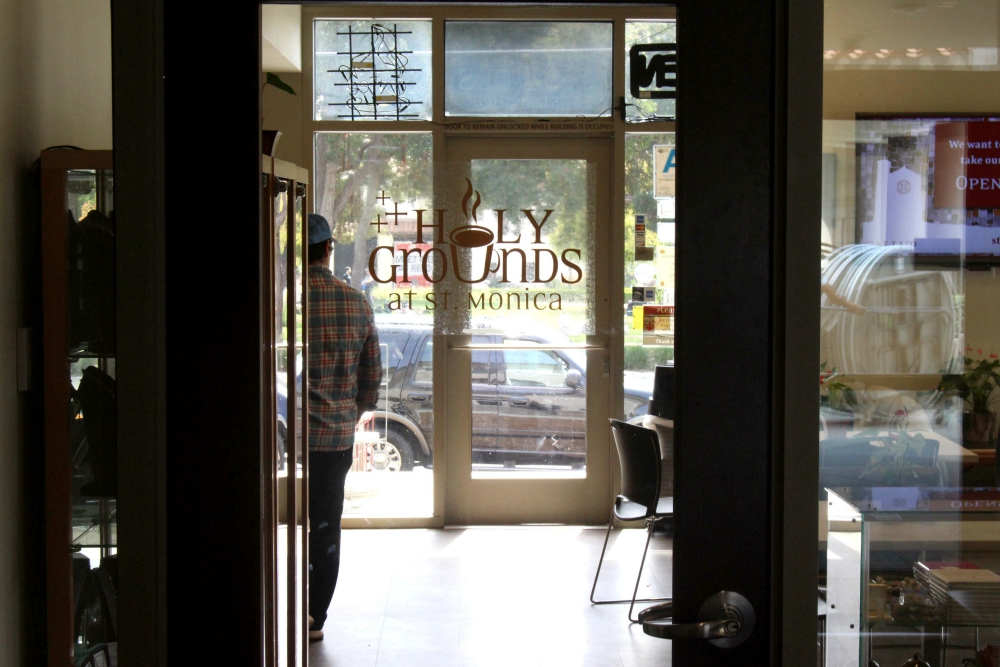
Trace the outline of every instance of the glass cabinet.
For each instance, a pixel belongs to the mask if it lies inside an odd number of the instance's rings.
[[[307,422],[307,402],[303,400],[307,386],[302,372],[306,357],[307,294],[305,252],[307,246],[306,213],[308,170],[264,155],[262,161],[262,253],[269,317],[265,319],[265,341],[270,341],[270,352],[267,356],[269,407],[267,411],[269,441],[264,449],[264,470],[270,470],[270,501],[266,515],[267,525],[265,558],[269,580],[267,589],[268,607],[275,612],[268,617],[265,628],[271,649],[266,656],[268,666],[303,665],[308,631],[307,583],[308,559],[307,514],[308,500],[306,480],[308,460],[307,439],[304,427]]]
[[[997,489],[885,487],[828,489],[827,589],[826,596],[827,629],[825,657],[827,666],[901,665],[918,652],[932,665],[961,664],[964,659],[994,651],[1000,642],[1000,493]]]
[[[44,402],[45,406],[46,549],[48,665],[117,664],[117,431],[115,365],[116,342],[115,295],[115,231],[113,158],[112,151],[43,150],[40,161],[42,224]]]

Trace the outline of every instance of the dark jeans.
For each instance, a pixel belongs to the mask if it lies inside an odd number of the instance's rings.
[[[341,528],[346,476],[352,465],[353,451],[349,449],[342,451],[309,453],[309,558],[311,572],[309,582],[309,613],[314,619],[313,629],[323,628],[338,579],[340,560]]]

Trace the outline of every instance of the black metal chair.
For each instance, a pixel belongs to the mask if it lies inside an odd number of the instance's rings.
[[[590,597],[592,604],[630,603],[628,615],[630,622],[637,623],[640,619],[633,619],[632,612],[636,602],[671,602],[670,598],[637,599],[637,593],[655,522],[673,517],[673,498],[659,498],[661,483],[661,454],[656,432],[642,427],[611,419],[611,427],[621,466],[621,491],[615,500]],[[621,521],[637,521],[642,520],[646,521],[647,538],[634,590],[631,599],[609,600],[595,600],[595,592],[615,517]],[[665,608],[670,605],[657,605]]]

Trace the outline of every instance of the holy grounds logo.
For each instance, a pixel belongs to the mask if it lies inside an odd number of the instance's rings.
[[[557,252],[542,240],[544,226],[554,221],[555,209],[519,209],[521,220],[530,226],[534,238],[527,242],[522,241],[522,234],[505,236],[504,221],[511,218],[507,209],[495,209],[496,231],[478,223],[478,214],[482,198],[466,178],[467,187],[461,206],[465,224],[454,229],[443,239],[447,209],[416,210],[416,243],[399,254],[392,245],[377,245],[370,254],[368,264],[370,274],[376,283],[412,286],[407,291],[390,291],[388,307],[390,311],[419,308],[421,303],[414,304],[414,297],[423,298],[425,310],[456,310],[465,307],[471,310],[562,310],[562,294],[554,289],[561,285],[575,285],[583,279],[582,252],[579,248],[567,248]],[[428,292],[413,292],[412,268],[419,266],[419,278],[436,288]],[[462,285],[501,288],[495,291],[472,293],[464,289],[438,289],[437,285],[457,287],[456,282]]]

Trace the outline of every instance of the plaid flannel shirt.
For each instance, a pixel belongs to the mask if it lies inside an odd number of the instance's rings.
[[[309,276],[308,358],[309,364],[309,451],[341,451],[353,447],[355,426],[360,413],[376,409],[382,373],[379,344],[372,311],[364,296],[335,277],[327,267],[320,265],[309,265]]]

